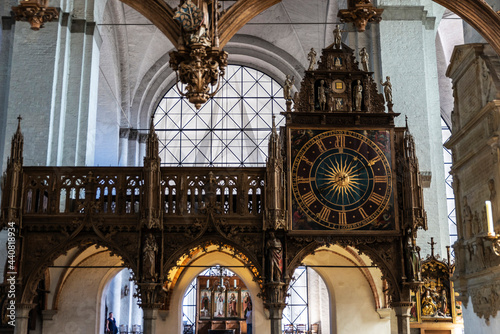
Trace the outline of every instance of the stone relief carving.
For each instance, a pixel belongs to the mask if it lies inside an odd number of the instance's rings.
[[[463,199],[463,214],[462,212],[463,223],[465,234],[465,238],[468,239],[472,237],[472,218],[473,218],[471,209],[469,205],[468,206],[468,201],[466,196],[464,196]]]
[[[495,284],[484,285],[480,287],[474,288],[469,289],[470,294],[473,305],[474,312],[480,317],[485,319],[488,325],[490,317],[495,316],[500,309],[500,283],[493,283]]]

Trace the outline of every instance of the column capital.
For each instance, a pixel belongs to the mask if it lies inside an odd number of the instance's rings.
[[[427,30],[432,30],[435,26],[436,17],[428,16],[428,12],[424,6],[398,6],[379,6],[379,8],[384,9],[383,21],[421,21],[425,26]]]

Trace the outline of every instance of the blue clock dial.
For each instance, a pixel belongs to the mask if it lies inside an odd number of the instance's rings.
[[[319,133],[307,141],[295,155],[292,167],[292,203],[296,208],[297,221],[303,213],[307,216],[308,221],[316,223],[327,229],[356,229],[361,228],[375,221],[384,212],[392,198],[392,176],[390,163],[386,155],[379,146],[360,131],[338,130],[330,130]]]
[[[344,152],[340,153],[338,149],[334,149],[319,156],[312,167],[311,174],[316,176],[311,178],[311,186],[317,197],[326,205],[336,210],[349,210],[356,206],[373,188],[373,173],[371,169],[367,167],[368,161],[356,151],[344,148]]]

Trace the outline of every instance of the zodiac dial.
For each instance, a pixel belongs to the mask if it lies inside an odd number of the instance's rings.
[[[292,168],[292,181],[293,203],[297,205],[298,212],[306,214],[310,221],[321,225],[323,229],[357,229],[369,224],[378,218],[385,210],[392,197],[392,186],[391,167],[386,155],[378,145],[360,132],[344,130],[331,130],[320,133],[308,141],[300,150],[295,157]],[[388,140],[389,136],[384,136],[384,147],[390,147]],[[386,134],[385,130],[379,132]]]

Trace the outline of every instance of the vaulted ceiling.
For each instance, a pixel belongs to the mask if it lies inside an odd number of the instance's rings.
[[[99,90],[101,110],[120,110],[118,122],[124,127],[139,127],[147,123],[148,113],[174,81],[174,76],[168,65],[168,52],[176,48],[180,32],[177,22],[173,20],[174,11],[180,0],[108,0],[102,21],[98,23],[103,40],[101,51],[101,77]],[[237,1],[221,1],[225,13],[220,20],[221,45],[230,53],[229,62],[238,64],[250,65],[267,73],[279,82],[283,82],[286,73],[300,77],[308,64],[307,55],[311,47],[320,50],[334,41],[332,31],[338,22],[337,13],[340,8],[346,8],[346,0],[281,0],[239,0]],[[475,28],[490,32],[485,37],[500,54],[500,17],[485,2],[474,0],[436,0],[434,1],[457,12]],[[369,38],[376,35],[376,31],[369,26],[360,38]],[[383,4],[389,1],[378,0]]]

